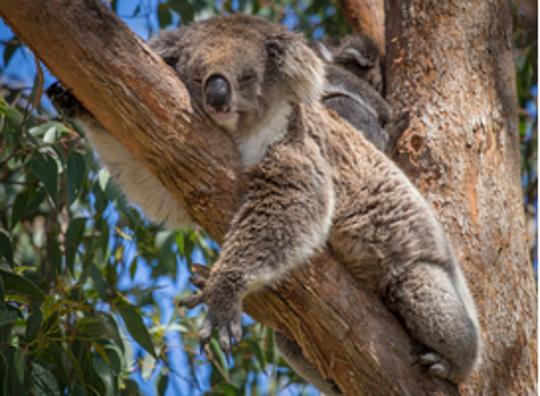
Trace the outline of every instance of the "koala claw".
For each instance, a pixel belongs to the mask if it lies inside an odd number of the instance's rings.
[[[206,284],[206,278],[197,273],[194,273],[190,278],[191,283],[197,288],[200,289],[204,289],[204,287]]]
[[[190,309],[191,309],[200,304],[205,302],[205,296],[203,292],[201,292],[194,295],[181,299],[178,303],[180,306],[184,306]]]
[[[415,362],[425,368],[430,375],[445,379],[449,379],[450,374],[451,372],[449,364],[446,360],[437,353],[433,352],[427,352],[427,353],[420,354]]]

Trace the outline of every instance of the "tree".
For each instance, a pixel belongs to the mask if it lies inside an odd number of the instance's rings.
[[[498,101],[504,103],[497,119],[486,113],[479,126],[506,138],[494,139],[489,148],[509,161],[489,162],[490,170],[505,182],[497,189],[507,194],[493,195],[487,183],[480,192],[471,184],[490,175],[479,172],[478,150],[466,145],[482,144],[461,135],[468,130],[455,127],[467,123],[454,115],[450,126],[440,114],[454,114],[458,105],[465,106],[480,95],[465,96],[436,72],[444,68],[435,62],[438,48],[453,43],[449,39],[427,45],[414,45],[445,27],[451,32],[467,33],[467,6],[430,7],[413,3],[390,3],[387,11],[388,95],[397,103],[405,104],[413,110],[412,125],[400,140],[396,158],[432,203],[438,212],[458,251],[464,253],[465,271],[482,279],[492,278],[482,289],[478,282],[471,282],[481,313],[487,312],[496,298],[486,299],[488,289],[509,287],[520,280],[522,293],[514,298],[522,321],[504,334],[512,339],[496,336],[500,325],[481,315],[488,330],[486,356],[502,363],[494,366],[482,366],[489,379],[475,377],[462,388],[470,392],[482,389],[533,389],[536,358],[528,340],[534,337],[534,285],[524,239],[519,182],[513,179],[519,169],[516,137],[512,137],[513,79],[507,78],[484,96],[483,108],[493,108]],[[2,2],[0,12],[18,34],[111,132],[171,190],[215,240],[221,239],[241,193],[241,180],[232,143],[222,133],[191,112],[184,87],[166,67],[101,5],[87,1],[73,1],[67,6],[56,0],[38,5],[34,0]],[[346,394],[455,394],[456,388],[428,378],[411,365],[411,341],[397,322],[375,297],[360,289],[328,254],[324,253],[296,272],[290,281],[247,299],[246,309],[254,318],[295,338],[306,352],[308,358],[327,376],[334,379]],[[511,72],[513,66],[508,64],[507,28],[499,27],[488,38],[479,34],[478,43],[490,43],[475,59],[485,60],[491,46],[498,50],[488,64],[495,70],[490,81],[494,83],[501,74]],[[507,284],[498,284],[503,273],[490,273],[486,269],[493,256],[506,254],[514,260],[505,275]],[[498,219],[502,230],[497,234],[485,226],[502,211],[507,214]],[[486,30],[497,15],[486,11],[477,23]],[[520,361],[510,371],[502,362],[514,350]],[[443,86],[447,89],[439,101],[427,107],[429,96]],[[500,302],[495,305],[504,319],[514,317],[515,313]],[[425,56],[419,64],[432,74],[413,74],[418,54]],[[491,214],[477,199],[489,199],[489,207],[501,206],[501,210]],[[472,240],[484,247],[483,255],[476,254]],[[465,165],[477,164],[473,175],[464,171]],[[466,48],[456,46],[455,57],[464,56]],[[464,83],[469,81],[465,64],[461,73]],[[469,218],[475,223],[469,228],[461,227]],[[502,209],[506,195],[512,204]],[[451,146],[447,142],[466,142],[460,146]],[[449,24],[427,24],[441,19]],[[500,235],[514,235],[510,242]],[[448,98],[460,98],[461,104]],[[402,26],[404,32],[392,30]],[[460,193],[467,191],[466,200]],[[443,127],[447,134],[438,133]]]

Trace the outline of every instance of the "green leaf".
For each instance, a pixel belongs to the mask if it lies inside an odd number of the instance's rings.
[[[138,344],[154,357],[157,358],[152,340],[148,331],[141,317],[133,306],[125,303],[118,307],[120,313],[130,334]]]
[[[13,128],[20,128],[23,122],[24,118],[22,114],[19,110],[14,107],[9,105],[3,98],[0,98],[0,113],[5,115],[8,122]]]
[[[1,230],[0,231],[0,256],[4,257],[8,262],[12,267],[13,265],[13,252],[10,239],[8,235],[8,234]]]
[[[77,321],[76,326],[77,334],[80,334],[90,338],[99,339],[106,339],[108,335],[108,329],[105,323],[101,317],[97,316],[85,316]]]
[[[11,228],[14,228],[24,216],[29,214],[26,210],[30,195],[30,190],[25,190],[16,196],[12,209],[11,216]]]
[[[168,385],[169,380],[169,376],[166,374],[161,374],[157,382],[157,387],[158,395],[160,396],[164,396]]]
[[[105,388],[105,396],[114,396],[115,392],[115,377],[110,366],[99,356],[94,355],[92,361],[93,359],[93,366],[96,372],[99,376]]]
[[[18,315],[14,312],[10,311],[6,309],[0,309],[0,327],[14,323]]]
[[[228,381],[228,368],[225,355],[223,351],[221,349],[218,342],[214,337],[210,341],[209,346],[212,352],[212,353],[216,358],[221,369],[220,372],[223,376],[224,379]]]
[[[0,269],[0,275],[3,279],[6,293],[10,294],[21,295],[26,296],[31,298],[31,302],[35,301],[40,302],[46,298],[46,294],[35,284],[31,281],[19,275],[9,272]]]
[[[58,386],[57,382],[51,371],[46,369],[38,363],[33,363],[32,376],[32,388],[31,390],[32,394],[46,396],[61,396]]]
[[[9,379],[8,370],[9,367],[6,359],[4,355],[0,349],[0,382],[1,380],[0,389],[0,394],[5,395],[7,395],[8,379]]]
[[[17,49],[21,48],[20,44],[17,44],[10,42],[5,46],[3,58],[3,67],[6,69],[9,64],[11,60]]]
[[[17,348],[14,353],[14,368],[17,379],[20,383],[24,383],[25,367],[25,362],[24,355],[21,349]]]
[[[240,395],[238,388],[231,384],[230,383],[222,382],[216,388],[219,394],[223,395],[224,396],[236,396]]]
[[[45,132],[43,136],[43,142],[48,144],[53,143],[56,141],[59,136],[59,134],[57,130],[56,125],[51,125]]]
[[[30,162],[30,168],[33,175],[42,182],[46,190],[54,202],[57,203],[58,189],[58,167],[56,161],[50,156],[39,153],[34,153]]]
[[[68,269],[73,273],[76,252],[84,234],[86,219],[84,218],[75,218],[70,221],[66,234],[65,247],[66,245],[66,264]]]
[[[93,264],[91,264],[89,269],[89,273],[91,278],[98,293],[103,300],[108,300],[107,285],[101,274],[101,273],[97,267]]]
[[[115,375],[119,375],[122,371],[125,366],[125,360],[122,352],[119,347],[109,342],[108,342],[104,347],[106,353],[109,360],[109,364]]]
[[[85,171],[85,163],[83,155],[77,152],[71,152],[68,158],[67,165],[67,179],[68,201],[68,205],[71,205],[79,195],[82,189],[84,179]]]
[[[193,21],[195,15],[195,11],[192,5],[188,1],[184,0],[170,0],[168,3],[171,9],[172,9],[180,14],[181,20],[184,25],[192,21]]]
[[[124,390],[122,394],[128,396],[137,396],[142,395],[139,389],[138,384],[134,380],[128,379],[124,381]]]
[[[36,307],[30,315],[27,321],[27,325],[25,335],[25,341],[30,342],[34,340],[37,336],[41,327],[43,320],[43,315],[39,307]]]
[[[266,361],[264,352],[259,343],[254,340],[250,339],[246,339],[245,341],[250,351],[254,354],[256,359],[260,366],[262,368],[266,367]]]
[[[163,3],[158,5],[158,15],[160,26],[162,28],[167,26],[171,24],[172,22],[172,16],[171,11],[168,5]]]
[[[55,232],[50,232],[47,236],[47,245],[48,257],[51,266],[54,272],[54,275],[62,275],[62,253],[58,241],[58,234]]]

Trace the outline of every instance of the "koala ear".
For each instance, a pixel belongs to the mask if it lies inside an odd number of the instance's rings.
[[[175,67],[179,59],[180,49],[180,42],[182,35],[180,30],[173,31],[166,31],[161,33],[157,36],[153,37],[148,43],[151,49],[159,55],[166,63],[172,67]]]
[[[350,48],[345,48],[341,51],[335,56],[335,61],[338,63],[351,63],[349,62],[355,63],[359,66],[363,68],[371,68],[374,64],[374,59],[368,57],[357,49],[352,47],[348,47]]]
[[[368,36],[361,34],[357,34],[355,35],[346,37],[342,42],[335,57],[335,61],[342,64],[353,63],[362,68],[371,68],[376,66],[379,56],[379,52],[375,44]]]
[[[266,39],[265,44],[268,56],[269,63],[269,67],[277,68],[277,72],[289,80],[293,95],[295,101],[310,103],[318,101],[321,95],[325,80],[323,63],[319,57],[304,43],[303,37],[297,34],[291,33],[284,33],[270,36]]]

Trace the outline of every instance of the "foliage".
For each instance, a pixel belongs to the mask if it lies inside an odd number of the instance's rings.
[[[198,349],[197,331],[205,314],[204,310],[176,311],[174,299],[191,292],[187,285],[188,269],[194,260],[212,264],[219,248],[199,229],[169,232],[147,221],[137,209],[130,206],[109,179],[107,171],[98,165],[76,126],[58,120],[41,93],[49,74],[37,63],[32,84],[20,86],[9,76],[10,64],[32,65],[34,61],[14,35],[1,43],[2,97],[0,101],[0,394],[75,395],[158,394],[263,395],[289,389],[293,394],[314,392],[312,388],[290,384],[302,382],[276,353],[271,331],[245,317],[244,338],[237,347],[230,362],[213,340],[202,354]],[[125,2],[111,1],[111,7],[145,39],[159,29],[215,14],[225,14],[239,11],[261,15],[302,31],[312,38],[343,35],[349,31],[341,13],[328,1],[313,1],[181,0]],[[518,84],[520,96],[526,104],[536,75],[536,58],[531,46],[524,46],[524,61],[518,60]],[[525,117],[520,124],[524,139],[524,170],[532,173],[528,183],[536,179],[530,148],[532,139],[536,140],[536,121]],[[526,139],[530,121],[534,124],[530,139]],[[527,202],[535,202],[535,194]]]

